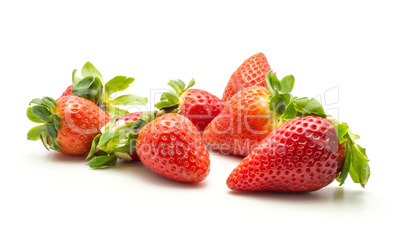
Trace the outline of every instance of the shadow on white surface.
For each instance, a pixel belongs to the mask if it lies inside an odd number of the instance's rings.
[[[265,192],[249,192],[229,191],[230,195],[236,196],[244,198],[249,198],[264,199],[274,201],[294,203],[326,203],[330,202],[335,203],[342,203],[346,202],[350,205],[356,204],[357,205],[363,201],[365,194],[365,190],[360,190],[350,189],[342,187],[332,186],[328,186],[314,192],[301,193],[297,193]]]
[[[70,164],[79,163],[85,163],[89,161],[84,159],[87,157],[85,155],[77,156],[72,155],[68,155],[58,152],[54,151],[50,151],[47,156],[47,158],[49,161],[67,163],[72,163]]]
[[[100,169],[92,169],[92,171],[97,171],[101,172],[102,171],[106,172],[110,171],[111,172],[120,174],[127,175],[131,178],[135,179],[135,181],[142,181],[148,184],[159,186],[174,188],[187,189],[194,189],[203,188],[206,186],[206,182],[196,183],[185,183],[174,181],[159,175],[153,172],[147,168],[142,164],[140,160],[126,161],[122,160],[118,160],[116,166]]]

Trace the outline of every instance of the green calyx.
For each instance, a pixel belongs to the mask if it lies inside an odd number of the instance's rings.
[[[120,116],[130,113],[126,110],[115,106],[123,106],[146,105],[148,101],[147,98],[131,94],[123,95],[113,99],[111,97],[112,94],[127,89],[131,83],[133,83],[135,79],[131,77],[121,76],[116,76],[104,84],[102,74],[88,61],[81,69],[81,74],[82,78],[77,77],[76,74],[77,70],[75,68],[72,75],[73,85],[72,94],[88,99],[93,102],[108,113],[114,116]]]
[[[368,164],[369,160],[366,153],[366,149],[357,144],[356,141],[360,137],[354,134],[346,123],[338,123],[334,121],[334,126],[338,137],[339,143],[346,146],[345,160],[340,174],[336,180],[341,184],[339,185],[343,185],[349,174],[352,179],[354,183],[359,183],[364,188],[370,176],[370,168]]]
[[[300,98],[296,97],[291,94],[295,80],[293,76],[289,75],[280,80],[276,77],[276,73],[269,71],[266,76],[267,86],[271,93],[269,108],[276,114],[279,125],[289,120],[297,117],[310,116],[319,116],[325,118],[331,117],[326,114],[320,102],[313,98],[304,97]],[[337,179],[341,186],[343,185],[349,174],[355,183],[359,183],[364,188],[370,176],[370,169],[368,164],[369,160],[367,157],[366,150],[356,143],[356,141],[359,137],[358,135],[354,134],[346,123],[339,124],[336,120],[333,120],[339,143],[346,147],[344,164],[341,172]]]
[[[185,83],[181,80],[179,79],[177,80],[170,80],[168,84],[174,91],[172,91],[164,92],[161,96],[161,98],[159,102],[155,104],[155,107],[160,110],[162,110],[167,113],[176,112],[178,111],[178,108],[180,104],[180,98],[183,93],[184,92],[193,86],[194,86],[195,82],[193,78],[191,80],[186,87]]]
[[[266,76],[267,86],[271,93],[270,97],[270,103],[269,105],[270,109],[276,113],[278,121],[280,124],[297,117],[309,115],[314,115],[323,117],[327,117],[319,101],[313,98],[306,98],[308,97],[299,98],[292,95],[291,92],[294,86],[295,78],[291,75],[286,76],[279,81],[275,73],[269,71]]]
[[[62,150],[56,140],[57,136],[57,132],[60,125],[61,117],[54,113],[57,106],[56,101],[49,97],[44,97],[41,99],[37,98],[32,100],[29,105],[35,104],[27,108],[27,115],[28,119],[35,123],[41,123],[41,125],[33,127],[29,131],[27,135],[27,139],[34,141],[40,139],[47,150],[51,149],[57,151]]]
[[[92,168],[102,168],[115,165],[118,157],[127,160],[132,160],[128,153],[135,152],[136,148],[135,146],[138,135],[138,131],[149,122],[156,118],[158,112],[146,112],[141,115],[137,121],[123,124],[124,121],[116,121],[116,117],[102,128],[102,134],[97,135],[93,140],[90,151],[86,159],[91,159],[88,165]]]

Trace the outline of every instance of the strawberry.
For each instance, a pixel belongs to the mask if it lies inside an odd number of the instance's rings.
[[[134,78],[123,76],[117,76],[105,83],[101,74],[89,61],[82,67],[81,72],[82,78],[77,77],[76,74],[77,70],[75,68],[72,75],[72,80],[73,84],[67,87],[67,89],[63,92],[62,96],[66,96],[73,95],[85,98],[93,102],[101,108],[101,109],[114,116],[121,116],[129,113],[127,110],[115,107],[118,105],[122,105],[126,106],[137,105],[144,105],[148,102],[146,98],[131,94],[119,96],[113,99],[110,96],[116,92],[126,90],[134,80]]]
[[[137,121],[143,112],[132,112],[134,113],[130,113],[120,117],[116,119],[116,121],[123,120],[126,124],[128,123]]]
[[[270,109],[271,102],[270,98],[271,92],[266,88],[259,86],[253,86],[241,90],[234,95],[229,101],[225,103],[225,107],[219,116],[214,119],[205,130],[203,134],[203,138],[205,142],[211,149],[227,154],[231,154],[241,156],[246,156],[274,129],[282,123],[281,120],[277,120],[275,112]],[[289,74],[278,83],[283,85],[283,91],[288,93],[293,89],[294,77]],[[276,73],[271,76],[276,79]]]
[[[256,191],[260,190],[281,191],[312,191],[317,190],[331,183],[339,174],[344,163],[345,153],[341,145],[339,144],[334,126],[330,120],[321,117],[311,116],[299,117],[288,121],[282,125],[264,139],[261,144],[234,169],[227,180],[228,187],[234,190],[241,190]]]
[[[212,149],[224,153],[242,156],[247,156],[256,145],[269,134],[275,125],[272,120],[272,111],[269,110],[269,97],[270,93],[268,89],[257,86],[253,86],[242,90],[235,94],[226,104],[220,115],[211,122],[204,131],[203,138],[206,144]]]
[[[156,118],[156,119],[146,125],[140,130],[136,144],[137,152],[143,164],[153,171],[160,175],[179,182],[199,182],[204,180],[210,172],[210,165],[209,154],[197,129],[189,119],[181,115],[173,113],[168,113]]]
[[[74,95],[72,93],[73,85],[69,85],[71,86],[68,86],[64,92],[62,93],[61,97],[65,96]]]
[[[172,87],[176,92],[166,92],[162,94],[161,101],[156,104],[155,107],[166,112],[176,112],[190,119],[200,132],[203,132],[207,125],[220,113],[224,106],[224,103],[216,96],[204,90],[196,89],[190,89],[195,83],[193,79],[192,79],[186,88],[185,83],[180,80],[171,80],[168,85]]]
[[[115,165],[120,153],[126,153],[136,151],[143,164],[153,171],[160,175],[179,182],[199,182],[205,179],[209,173],[210,169],[210,165],[209,154],[200,134],[194,125],[188,118],[176,113],[166,113],[161,111],[157,112],[146,112],[140,115],[137,121],[121,125],[112,121],[103,128],[107,131],[94,138],[91,150],[87,158],[92,158],[88,165],[93,168],[98,168]],[[97,146],[102,150],[94,152]]]
[[[33,99],[30,104],[37,104],[28,108],[27,115],[30,120],[36,123],[43,123],[43,124],[32,128],[28,133],[28,140],[37,140],[41,139],[46,149],[50,149],[72,155],[81,155],[86,153],[90,150],[92,139],[100,132],[100,128],[109,121],[110,117],[94,103],[86,99],[76,96],[63,96],[56,100],[49,97],[45,97],[41,99]]]
[[[223,102],[229,101],[232,96],[242,89],[252,86],[258,86],[267,87],[265,79],[265,75],[271,70],[270,66],[264,54],[262,53],[257,53],[249,58],[241,64],[235,72],[231,76],[230,80],[225,88],[224,93],[222,99]]]
[[[364,187],[370,175],[370,170],[365,149],[356,144],[357,135],[353,134],[347,124],[343,123],[339,124],[336,120],[329,119],[319,102],[314,99],[291,97],[289,102],[289,93],[283,93],[280,86],[276,80],[268,77],[268,87],[272,90],[271,102],[277,105],[271,105],[271,110],[275,111],[280,119],[287,121],[272,132],[232,171],[227,180],[227,186],[231,189],[239,191],[275,191],[294,192],[315,191],[326,186],[336,179],[343,185],[349,173],[353,181]]]

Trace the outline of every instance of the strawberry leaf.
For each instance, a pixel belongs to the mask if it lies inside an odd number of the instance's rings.
[[[100,168],[108,166],[113,166],[115,165],[117,161],[117,157],[114,155],[106,155],[102,156],[97,156],[91,159],[88,164],[90,168]]]
[[[195,84],[195,80],[193,79],[192,78],[185,89],[186,90],[187,90],[194,86]],[[183,81],[179,80],[180,81],[183,83],[185,83]]]
[[[40,138],[45,148],[49,151],[50,151],[49,146],[48,148],[48,144],[47,142],[48,136],[46,132],[47,131],[42,131],[40,135]]]
[[[164,100],[161,101],[155,104],[155,106],[156,108],[161,110],[167,107],[171,107],[173,105],[168,102],[170,101]]]
[[[324,117],[324,118],[327,117],[320,102],[317,100],[313,98],[309,99],[307,97],[303,97],[303,98],[296,99],[293,103],[294,103],[295,110],[296,110],[302,114],[305,115],[314,115]]]
[[[354,168],[351,164],[349,170],[349,175],[354,183],[360,183],[360,180],[355,170],[354,169]]]
[[[107,96],[109,96],[113,93],[117,92],[122,91],[128,88],[130,84],[134,82],[135,79],[131,77],[121,76],[116,76],[110,80],[105,84],[105,88]]]
[[[113,137],[115,133],[115,131],[113,128],[115,124],[116,123],[112,121],[108,123],[107,123],[104,128],[104,131],[101,132],[103,133],[100,137],[98,144],[99,148],[103,150],[108,153],[112,153],[106,149],[108,143]]]
[[[339,127],[335,127],[338,131],[338,135],[344,135],[340,138],[337,139],[343,140],[346,145],[345,162],[340,175],[337,179],[340,183],[341,186],[346,179],[348,173],[351,177],[354,183],[359,183],[363,188],[367,184],[370,174],[369,160],[366,153],[366,150],[356,143],[356,136],[346,124],[342,123],[343,124],[336,125]],[[346,126],[347,128],[345,132]]]
[[[47,107],[40,105],[36,105],[38,106],[33,106],[32,109],[31,108],[33,114],[44,122],[46,122],[50,121],[51,113]]]
[[[346,140],[345,136],[347,133],[349,128],[347,124],[345,123],[341,123],[341,124],[334,122],[334,125],[337,136],[340,144],[344,143]]]
[[[281,91],[283,93],[291,93],[292,89],[293,90],[295,79],[293,75],[290,75],[286,76],[280,81]]]
[[[155,112],[146,112],[142,113],[139,117],[139,120],[143,120],[145,123],[149,123],[150,122],[156,118],[157,111],[153,111]]]
[[[162,95],[165,97],[168,102],[172,105],[178,104],[180,102],[178,96],[172,92],[164,92]]]
[[[351,148],[350,152],[352,152],[352,166],[356,173],[359,178],[359,182],[363,188],[364,187],[365,187],[370,175],[370,169],[368,164],[368,160],[369,161],[365,152],[365,149],[361,148],[358,144],[354,144]]]
[[[89,100],[93,102],[98,105],[102,93],[103,87],[103,85],[101,81],[98,77],[91,76],[87,76],[82,79],[73,86],[72,92],[73,94]]]
[[[110,104],[115,105],[146,105],[148,101],[148,99],[147,98],[131,94],[127,94],[129,95],[123,95],[109,101]]]
[[[86,158],[87,159],[89,159],[93,157],[95,153],[98,146],[99,140],[101,136],[101,134],[96,135],[92,141],[91,148]]]
[[[41,133],[46,129],[45,126],[46,125],[38,125],[40,126],[36,126],[30,129],[27,135],[27,139],[29,140],[36,141],[34,140],[39,140],[41,137]]]
[[[78,81],[79,81],[82,79],[76,76],[77,69],[74,69],[72,73],[72,82],[74,86]]]
[[[99,150],[95,152],[94,155],[95,156],[102,156],[107,155],[109,154],[103,151],[104,150]]]
[[[56,139],[52,138],[49,137],[49,148],[56,151],[60,151],[61,149],[60,145],[57,143]]]
[[[347,152],[345,158],[344,164],[343,165],[342,170],[340,174],[337,178],[336,180],[340,183],[340,186],[344,184],[346,179],[347,179],[349,171],[350,171],[351,159],[352,159],[351,154],[351,152]],[[349,143],[347,147],[349,150]]]
[[[55,110],[57,105],[56,101],[53,99],[49,97],[45,97],[41,99],[43,100],[42,101],[46,107],[50,108],[51,110]]]
[[[176,81],[180,88],[181,89],[183,90],[182,93],[184,90],[185,88],[186,90],[186,86],[185,82],[179,79]],[[190,84],[189,82],[189,85],[190,87],[194,85],[196,83]]]
[[[28,107],[27,110],[27,116],[29,120],[35,123],[45,123],[45,121],[44,121],[35,115],[32,110],[32,107]]]
[[[94,65],[93,65],[89,62],[88,62],[82,67],[81,72],[82,79],[83,78],[91,76],[94,77],[98,77],[101,82],[103,83],[103,78],[100,72],[96,69]]]
[[[170,80],[168,84],[169,86],[173,88],[178,95],[181,95],[185,88],[185,83],[183,81],[179,80]]]
[[[53,123],[49,123],[45,124],[45,125],[47,133],[49,136],[49,137],[53,138],[57,138],[57,131]]]
[[[59,129],[61,118],[60,116],[56,114],[52,114],[52,119],[56,130],[60,130]]]
[[[283,117],[285,120],[289,120],[297,117],[297,114],[300,112],[297,112],[294,106],[293,102],[290,102],[288,106],[287,106],[285,111],[283,115]]]
[[[31,101],[29,104],[29,105],[34,104],[41,105],[45,105],[42,100],[43,99],[37,98],[36,98],[32,100]]]
[[[166,113],[176,112],[179,107],[181,102],[180,97],[184,92],[190,88],[195,85],[195,80],[193,79],[192,78],[187,87],[185,87],[185,83],[182,80],[178,79],[179,80],[170,80],[168,84],[174,91],[175,92],[171,91],[165,92],[161,95],[160,101],[154,105],[156,108]]]
[[[277,78],[276,73],[274,73],[271,71],[270,71],[266,74],[266,78],[267,86],[271,93],[274,93],[276,89],[277,92],[281,91],[281,84],[279,80]]]
[[[112,115],[113,116],[119,117],[125,115],[129,113],[130,112],[124,109],[118,108],[112,105],[108,105],[107,110],[108,108],[108,113]]]

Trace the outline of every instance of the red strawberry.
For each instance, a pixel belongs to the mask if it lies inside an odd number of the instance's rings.
[[[134,113],[130,113],[120,117],[116,119],[116,121],[123,120],[124,120],[126,124],[132,122],[134,122],[138,120],[140,116],[143,112],[132,112]]]
[[[345,157],[345,153],[338,141],[337,135],[333,123],[329,120],[321,117],[313,116],[302,117],[296,118],[286,122],[264,139],[261,144],[234,169],[227,180],[228,187],[234,190],[239,190],[258,191],[262,190],[277,191],[312,191],[317,190],[331,183],[339,174],[342,169]]]
[[[219,115],[224,106],[224,104],[219,98],[212,94],[206,91],[198,89],[188,89],[182,93],[181,97],[181,101],[179,107],[179,114],[183,115],[192,121],[199,131],[202,132],[206,127],[215,117]]]
[[[28,134],[28,140],[34,140],[41,139],[46,148],[55,150],[66,154],[77,155],[81,155],[86,153],[90,150],[92,141],[95,136],[100,133],[100,128],[109,121],[110,117],[91,101],[77,96],[65,96],[55,100],[48,97],[41,99],[35,99],[30,102],[37,105],[28,108],[27,114],[29,119],[36,123],[44,123],[43,125],[37,126],[31,129]]]
[[[69,85],[71,86],[68,86],[66,90],[62,93],[61,97],[65,96],[74,95],[72,93],[73,85]]]
[[[140,131],[136,143],[137,152],[143,164],[153,171],[160,175],[179,182],[199,182],[204,180],[210,172],[210,165],[209,154],[197,129],[191,121],[185,117],[181,115],[173,113],[168,113],[157,118],[143,127]]]
[[[258,86],[267,87],[265,79],[265,75],[271,70],[270,66],[264,54],[262,53],[257,53],[246,60],[242,64],[232,75],[225,89],[222,99],[223,102],[229,101],[232,96],[242,89],[252,86]]]
[[[225,103],[225,107],[219,116],[217,117],[208,125],[203,134],[203,138],[206,144],[212,149],[227,154],[231,154],[241,156],[247,156],[252,150],[262,140],[276,127],[275,118],[275,113],[269,109],[269,99],[270,93],[268,89],[260,86],[254,86],[242,90],[235,94],[229,101]]]
[[[163,109],[167,112],[178,111],[176,112],[190,119],[201,133],[211,121],[220,113],[224,106],[224,104],[219,98],[212,94],[204,90],[196,89],[189,89],[196,83],[192,79],[186,88],[184,82],[180,80],[172,80],[168,83],[176,92],[165,92],[162,96],[161,101],[155,105],[158,109]]]

